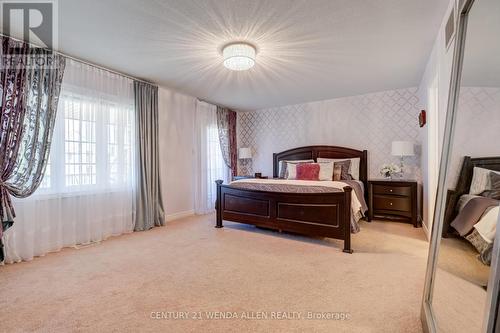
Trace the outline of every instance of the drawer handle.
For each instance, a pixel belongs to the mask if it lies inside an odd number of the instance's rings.
[[[392,188],[391,190],[390,188],[390,192],[393,192]]]
[[[390,206],[393,206],[393,204],[394,203],[390,202]]]

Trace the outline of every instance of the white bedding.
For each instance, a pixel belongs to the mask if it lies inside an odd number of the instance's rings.
[[[492,243],[495,237],[496,230],[496,226],[498,222],[498,218],[500,213],[500,207],[495,207],[488,210],[473,227],[476,229],[482,238],[488,243]],[[467,203],[471,200],[480,196],[476,195],[466,194],[461,196],[458,202],[457,206],[460,213]]]
[[[491,209],[483,215],[479,221],[474,225],[474,227],[485,241],[491,244],[495,238],[496,228],[499,219],[500,207],[497,206]]]

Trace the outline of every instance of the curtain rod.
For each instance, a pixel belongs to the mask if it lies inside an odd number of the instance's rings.
[[[238,112],[238,110],[234,110],[234,109],[224,105],[214,103],[210,101],[204,99],[198,98],[196,98],[198,101],[203,102],[216,106],[220,107],[225,108],[231,111]]]
[[[132,80],[152,85],[157,86],[157,84],[125,74],[125,73],[114,70],[95,64],[58,51],[45,48],[44,49],[55,53],[69,59],[100,69],[108,72],[128,78]],[[22,42],[35,47],[42,48],[34,43],[24,41],[20,39],[12,37],[0,32],[0,36],[10,38],[16,41]]]

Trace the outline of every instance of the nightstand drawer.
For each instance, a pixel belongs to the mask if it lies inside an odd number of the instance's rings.
[[[412,202],[410,198],[404,198],[391,196],[379,195],[373,195],[373,210],[388,210],[393,211],[412,212]]]
[[[373,184],[373,194],[390,195],[411,196],[412,190],[411,192],[411,187],[407,186],[389,186],[377,184]]]

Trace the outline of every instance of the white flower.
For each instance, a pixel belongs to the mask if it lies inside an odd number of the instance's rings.
[[[401,172],[401,167],[393,163],[389,163],[391,164],[384,164],[381,169],[380,172],[382,175],[391,175],[396,174]]]

